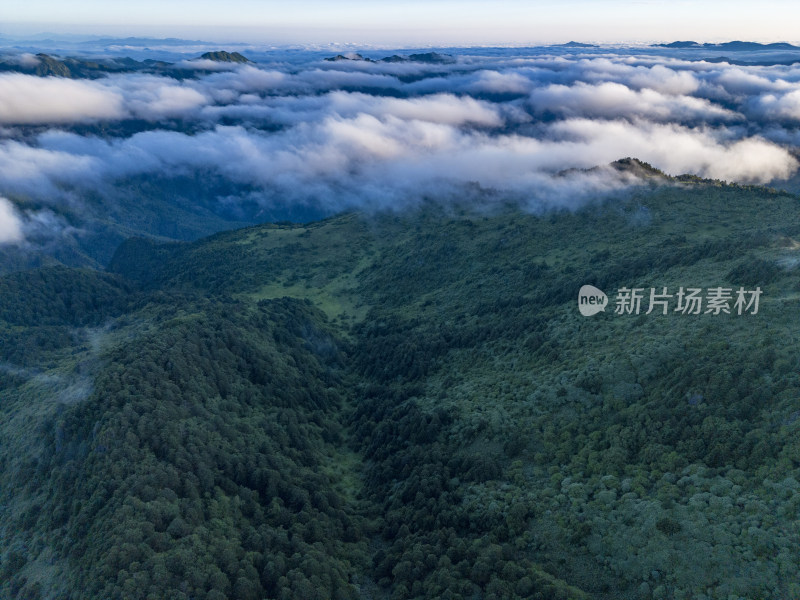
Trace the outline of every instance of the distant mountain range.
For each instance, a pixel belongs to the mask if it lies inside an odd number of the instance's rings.
[[[212,61],[220,63],[241,64],[253,64],[251,60],[239,53],[220,50],[207,52],[196,58],[180,64],[150,59],[138,61],[129,57],[92,59],[72,57],[60,57],[42,53],[35,54],[35,60],[21,62],[16,55],[0,56],[0,72],[15,72],[46,77],[50,76],[70,78],[98,78],[110,73],[147,72],[154,72],[179,78],[187,77],[187,67],[194,71],[208,70],[207,66],[198,61]],[[411,62],[434,64],[450,64],[456,62],[452,55],[433,52],[426,52],[402,56],[397,54],[377,60],[365,57],[357,53],[345,55],[340,54],[323,60],[330,62],[353,61],[394,63]]]
[[[675,49],[702,49],[713,50],[736,51],[775,50],[800,50],[800,47],[787,43],[777,43],[763,44],[755,42],[745,41],[734,41],[722,43],[699,43],[695,41],[677,41],[666,44],[655,44],[651,47],[659,47]]]
[[[333,57],[323,59],[328,62],[349,61],[380,62],[396,63],[399,62],[418,62],[436,64],[450,64],[456,61],[452,55],[433,52],[413,54],[408,56],[394,55],[377,60],[366,58],[357,53],[346,55],[339,54]]]
[[[200,61],[213,61],[218,63],[245,64],[254,62],[240,53],[223,50],[208,51],[188,61],[171,62],[149,58],[140,61],[130,57],[99,57],[91,58],[53,54],[41,52],[35,55],[35,60],[20,61],[18,51],[0,55],[0,72],[15,72],[45,77],[50,76],[70,78],[98,78],[110,73],[145,72],[172,76],[180,79],[190,76],[187,71],[206,71],[215,69]],[[732,53],[765,51],[774,52],[789,52],[800,51],[800,47],[787,43],[776,43],[764,44],[747,41],[734,41],[722,43],[701,43],[694,41],[676,41],[669,43],[652,45],[651,47],[675,50],[692,50],[723,51]],[[370,63],[406,63],[451,64],[456,61],[453,55],[433,51],[406,55],[396,54],[373,60],[358,53],[339,54],[323,59],[328,62],[355,61]],[[705,61],[754,66],[765,65],[789,65],[798,62],[794,55],[788,55],[764,57],[755,60],[751,57],[733,58],[723,55],[703,57]],[[574,41],[551,46],[557,48],[599,49],[598,45]],[[132,38],[118,39],[104,38],[98,42],[138,45],[144,42],[145,38]],[[176,44],[181,41],[176,39],[152,40],[168,44]]]
[[[17,36],[5,34],[0,35],[0,39],[15,42],[37,42],[41,43],[52,42],[67,43],[97,46],[120,45],[143,46],[151,45],[168,46],[184,46],[188,44],[207,46],[215,45],[210,41],[184,39],[171,37],[167,38],[139,37],[120,37],[73,35],[64,33],[48,32],[44,32],[36,34],[21,36]]]
[[[186,75],[186,62],[182,67],[174,63],[149,59],[138,61],[128,57],[93,59],[70,57],[63,58],[43,53],[35,54],[35,61],[21,62],[16,57],[0,55],[0,72],[15,72],[45,77],[50,76],[70,78],[98,78],[110,73],[145,72],[156,72],[181,77]],[[221,63],[244,64],[253,62],[238,52],[215,51],[205,53],[193,61],[204,60]],[[202,63],[198,62],[195,70],[201,71],[206,70]],[[190,59],[188,66],[192,66]]]

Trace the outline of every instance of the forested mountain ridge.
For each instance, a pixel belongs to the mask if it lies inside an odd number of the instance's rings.
[[[55,267],[0,277],[0,440],[0,548],[0,595],[25,598],[660,598],[795,597],[797,569],[800,461],[796,335],[800,206],[796,197],[767,190],[689,181],[642,189],[576,210],[535,215],[508,208],[493,212],[432,206],[402,215],[344,215],[304,225],[276,224],[225,232],[190,243],[123,242],[105,272]],[[615,291],[622,288],[718,287],[762,289],[758,314],[614,314]],[[611,304],[604,313],[584,318],[577,310],[578,289],[588,283],[607,292]]]
[[[103,77],[110,74],[129,73],[157,73],[179,78],[191,77],[198,71],[204,70],[196,61],[205,60],[232,63],[250,63],[248,59],[239,53],[221,50],[203,53],[199,58],[194,58],[195,64],[190,60],[178,65],[165,61],[149,59],[138,61],[128,57],[101,57],[96,59],[67,56],[55,56],[40,52],[35,55],[27,55],[21,60],[18,55],[12,54],[6,55],[0,54],[0,73],[7,72],[21,73],[45,77],[59,77],[75,79],[81,78],[94,79]]]

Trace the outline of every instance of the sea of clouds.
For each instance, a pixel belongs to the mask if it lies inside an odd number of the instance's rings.
[[[551,206],[576,206],[589,198],[633,184],[631,176],[609,169],[583,171],[625,157],[636,157],[672,175],[687,173],[728,181],[764,184],[793,177],[799,166],[794,152],[800,141],[800,65],[745,66],[683,58],[679,52],[602,51],[571,52],[555,50],[530,54],[522,50],[489,57],[478,50],[459,53],[453,63],[325,61],[310,53],[307,61],[259,60],[258,64],[225,65],[186,61],[179,64],[186,76],[133,73],[78,80],[8,72],[0,74],[0,242],[19,242],[37,217],[6,198],[30,198],[55,204],[84,191],[97,191],[125,177],[211,174],[240,187],[242,199],[267,206],[306,205],[330,212],[354,208],[369,210],[402,209],[428,199],[457,197],[468,187],[494,191],[495,197],[510,198],[533,210]],[[30,67],[38,58],[22,53],[16,60]],[[119,134],[127,122],[136,124],[131,134]],[[235,193],[219,201],[236,202]]]

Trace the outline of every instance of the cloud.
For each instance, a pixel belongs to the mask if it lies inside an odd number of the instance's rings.
[[[23,240],[22,226],[22,222],[11,202],[0,196],[0,245],[5,244],[19,242]]]
[[[589,162],[627,151],[632,155],[658,166],[670,174],[692,173],[711,178],[761,183],[788,177],[796,171],[798,163],[785,148],[759,137],[754,137],[733,141],[726,140],[726,132],[712,129],[691,129],[672,124],[637,123],[633,124],[623,121],[599,121],[587,119],[571,119],[552,126],[552,136],[568,139],[575,147],[575,152],[582,154]]]
[[[733,111],[714,105],[707,100],[688,96],[669,96],[648,88],[639,91],[633,90],[622,84],[610,82],[598,84],[588,84],[580,82],[570,87],[562,85],[553,85],[533,91],[530,96],[530,101],[534,111],[555,113],[570,117],[576,116],[609,118],[642,117],[660,121],[680,121],[734,120],[743,118]]]
[[[665,94],[686,96],[697,91],[701,84],[699,78],[692,72],[672,69],[664,65],[658,64],[648,68],[639,68],[632,73],[628,80],[631,85],[640,89],[648,89]]]
[[[54,151],[16,141],[2,141],[0,145],[0,191],[32,195],[37,198],[60,197],[58,184],[63,183],[71,184],[75,183],[90,184],[96,182],[96,161],[82,154],[65,151]]]
[[[247,65],[239,68],[232,72],[213,74],[201,79],[200,83],[204,84],[209,91],[216,90],[228,90],[241,93],[247,92],[256,93],[266,91],[289,89],[292,78],[290,74],[274,69],[263,69]]]
[[[295,89],[329,90],[343,88],[361,88],[384,89],[390,90],[400,88],[402,83],[393,75],[379,73],[344,71],[336,70],[312,69],[293,76],[290,80],[294,85]]]
[[[752,104],[753,112],[765,118],[772,120],[779,120],[800,121],[800,88],[784,94],[766,94],[753,100]]]
[[[354,116],[360,114],[368,114],[378,117],[392,116],[405,120],[416,120],[453,125],[479,125],[489,127],[500,127],[504,121],[497,106],[468,97],[458,97],[452,94],[438,94],[417,98],[406,99],[388,98],[376,98],[363,94],[351,94],[340,92],[333,92],[328,98],[331,112],[343,116]]]
[[[521,73],[515,72],[505,73],[492,70],[484,70],[475,74],[475,79],[469,87],[472,92],[488,92],[492,93],[525,94],[531,92],[535,84],[532,80]]]
[[[233,63],[218,61],[207,59],[192,59],[188,60],[184,60],[174,64],[173,66],[177,68],[190,70],[213,71],[225,71],[234,70],[238,67],[238,63]]]
[[[791,84],[779,78],[771,79],[757,72],[735,67],[729,67],[718,74],[711,80],[715,83],[719,85],[731,94],[748,96],[763,93],[791,89]]]
[[[555,49],[551,54],[519,57],[471,56],[449,65],[347,61],[326,64],[316,59],[230,67],[213,73],[187,71],[184,79],[148,74],[117,74],[91,81],[4,75],[0,79],[0,131],[0,193],[24,193],[54,204],[99,192],[101,196],[126,177],[214,176],[230,184],[219,201],[229,206],[237,199],[269,205],[316,205],[333,211],[348,208],[402,208],[428,198],[457,199],[469,189],[493,190],[506,199],[515,198],[530,208],[555,205],[575,206],[589,198],[634,183],[614,170],[564,171],[602,166],[622,157],[635,156],[673,175],[687,173],[733,181],[766,183],[790,177],[799,167],[792,153],[800,138],[800,70],[789,67],[743,67],[679,59],[667,54],[559,55]],[[72,128],[78,124],[130,121],[130,133],[107,134],[104,127]]]
[[[190,117],[192,112],[211,101],[202,91],[171,78],[141,75],[114,76],[96,81],[76,80],[52,77],[43,78],[20,74],[0,74],[0,124],[66,124],[102,121],[116,121],[128,118],[141,118],[153,120]]]
[[[19,74],[1,74],[0,79],[0,123],[7,124],[57,123],[64,124],[97,120],[119,119],[124,116],[122,95],[113,90],[92,82],[71,80],[52,77],[42,78]]]
[[[377,109],[384,100],[377,100],[373,115],[363,111],[345,118],[333,110],[328,116],[271,133],[238,126],[221,126],[192,135],[174,131],[150,131],[111,141],[68,133],[51,132],[38,137],[38,147],[24,153],[30,185],[48,178],[53,188],[65,182],[78,187],[137,174],[169,174],[214,173],[248,190],[257,188],[265,202],[292,202],[322,206],[332,211],[347,208],[375,209],[418,200],[421,196],[449,195],[472,184],[541,202],[564,196],[554,191],[569,181],[558,173],[566,169],[587,169],[632,154],[673,174],[694,173],[713,178],[760,182],[789,177],[799,165],[786,149],[759,137],[731,140],[725,129],[689,128],[675,124],[578,118],[556,121],[538,130],[537,136],[464,128],[460,118],[441,123]],[[622,182],[604,177],[570,179],[572,194],[579,180],[592,189],[619,187]],[[62,161],[73,161],[68,170]]]
[[[211,99],[200,90],[187,83],[182,83],[170,78],[138,75],[134,76],[116,77],[107,79],[104,84],[125,99],[123,106],[126,114],[131,117],[156,121],[167,118],[189,118],[202,107],[210,103]]]
[[[40,64],[39,58],[30,53],[21,53],[19,54],[10,54],[3,57],[4,60],[9,63],[18,65],[25,68],[34,68]]]

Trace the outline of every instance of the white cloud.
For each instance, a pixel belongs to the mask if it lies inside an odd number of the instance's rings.
[[[475,80],[469,87],[472,91],[479,92],[523,94],[529,93],[535,85],[533,81],[519,72],[514,72],[506,73],[493,70],[484,70],[477,73]]]
[[[17,55],[10,55],[5,57],[8,62],[17,64],[25,68],[34,68],[40,64],[40,59],[33,54],[29,53],[21,53]]]
[[[107,81],[119,94],[125,98],[124,106],[128,114],[135,117],[156,121],[165,118],[188,118],[210,102],[209,98],[199,91],[189,86],[168,78],[144,76],[116,78]]]
[[[754,113],[771,120],[783,120],[800,121],[800,90],[795,90],[784,94],[766,94],[753,100],[752,105]]]
[[[672,124],[639,123],[633,124],[623,121],[598,121],[586,119],[573,119],[553,125],[554,134],[569,137],[575,145],[575,153],[584,155],[588,163],[612,156],[630,155],[651,163],[671,174],[694,173],[705,177],[736,181],[766,183],[774,179],[782,179],[790,176],[798,169],[798,163],[786,149],[759,137],[746,138],[732,142],[725,140],[726,133],[707,129],[690,129]]]
[[[648,68],[637,68],[628,80],[631,85],[638,88],[647,88],[665,94],[686,96],[696,92],[701,85],[696,75],[690,71],[672,69],[664,65],[659,64]]]
[[[600,172],[556,176],[565,169],[593,167],[632,155],[672,174],[690,173],[726,180],[763,183],[788,177],[799,167],[789,150],[798,137],[790,122],[800,119],[800,94],[788,68],[765,69],[669,60],[659,57],[608,57],[541,56],[523,60],[474,58],[449,65],[359,62],[336,64],[273,65],[266,70],[250,65],[182,80],[154,75],[115,75],[91,82],[10,76],[25,92],[10,105],[8,89],[0,87],[0,121],[10,124],[63,123],[136,118],[151,121],[153,129],[125,137],[104,138],[55,129],[21,141],[12,127],[0,133],[0,194],[14,191],[54,199],[65,185],[91,191],[129,175],[213,173],[243,189],[242,194],[269,202],[324,204],[330,208],[403,206],[424,196],[445,197],[473,182],[540,203],[572,203],[592,192],[614,189],[625,183],[618,175]],[[169,119],[181,121],[172,131],[157,123]]]
[[[29,194],[39,197],[58,197],[57,183],[89,185],[98,182],[97,161],[90,157],[66,151],[50,150],[15,141],[0,142],[0,190]]]
[[[553,85],[535,90],[530,94],[530,102],[535,112],[551,112],[569,117],[619,118],[628,117],[642,117],[660,121],[680,120],[706,120],[713,119],[732,120],[741,119],[741,116],[727,109],[717,106],[704,99],[687,96],[676,96],[666,95],[648,88],[637,91],[619,83],[608,82],[596,84],[588,84],[579,82],[571,86]]]
[[[792,85],[781,79],[770,79],[755,71],[737,67],[730,67],[725,69],[714,77],[710,79],[730,93],[738,95],[754,95],[766,92],[770,92],[791,89]]]
[[[392,98],[377,98],[364,94],[351,94],[340,92],[333,92],[328,97],[329,110],[339,115],[348,116],[364,113],[379,117],[392,116],[406,120],[418,120],[451,125],[480,125],[490,127],[497,127],[504,123],[497,106],[468,97],[457,97],[451,94],[438,94],[417,98],[404,99]]]
[[[0,244],[7,244],[22,241],[23,237],[22,228],[22,222],[12,204],[6,199],[0,196]]]
[[[55,123],[69,123],[122,118],[124,114],[122,97],[118,92],[93,82],[64,79],[52,77],[43,78],[20,74],[1,74],[0,79],[0,123],[11,124]]]

